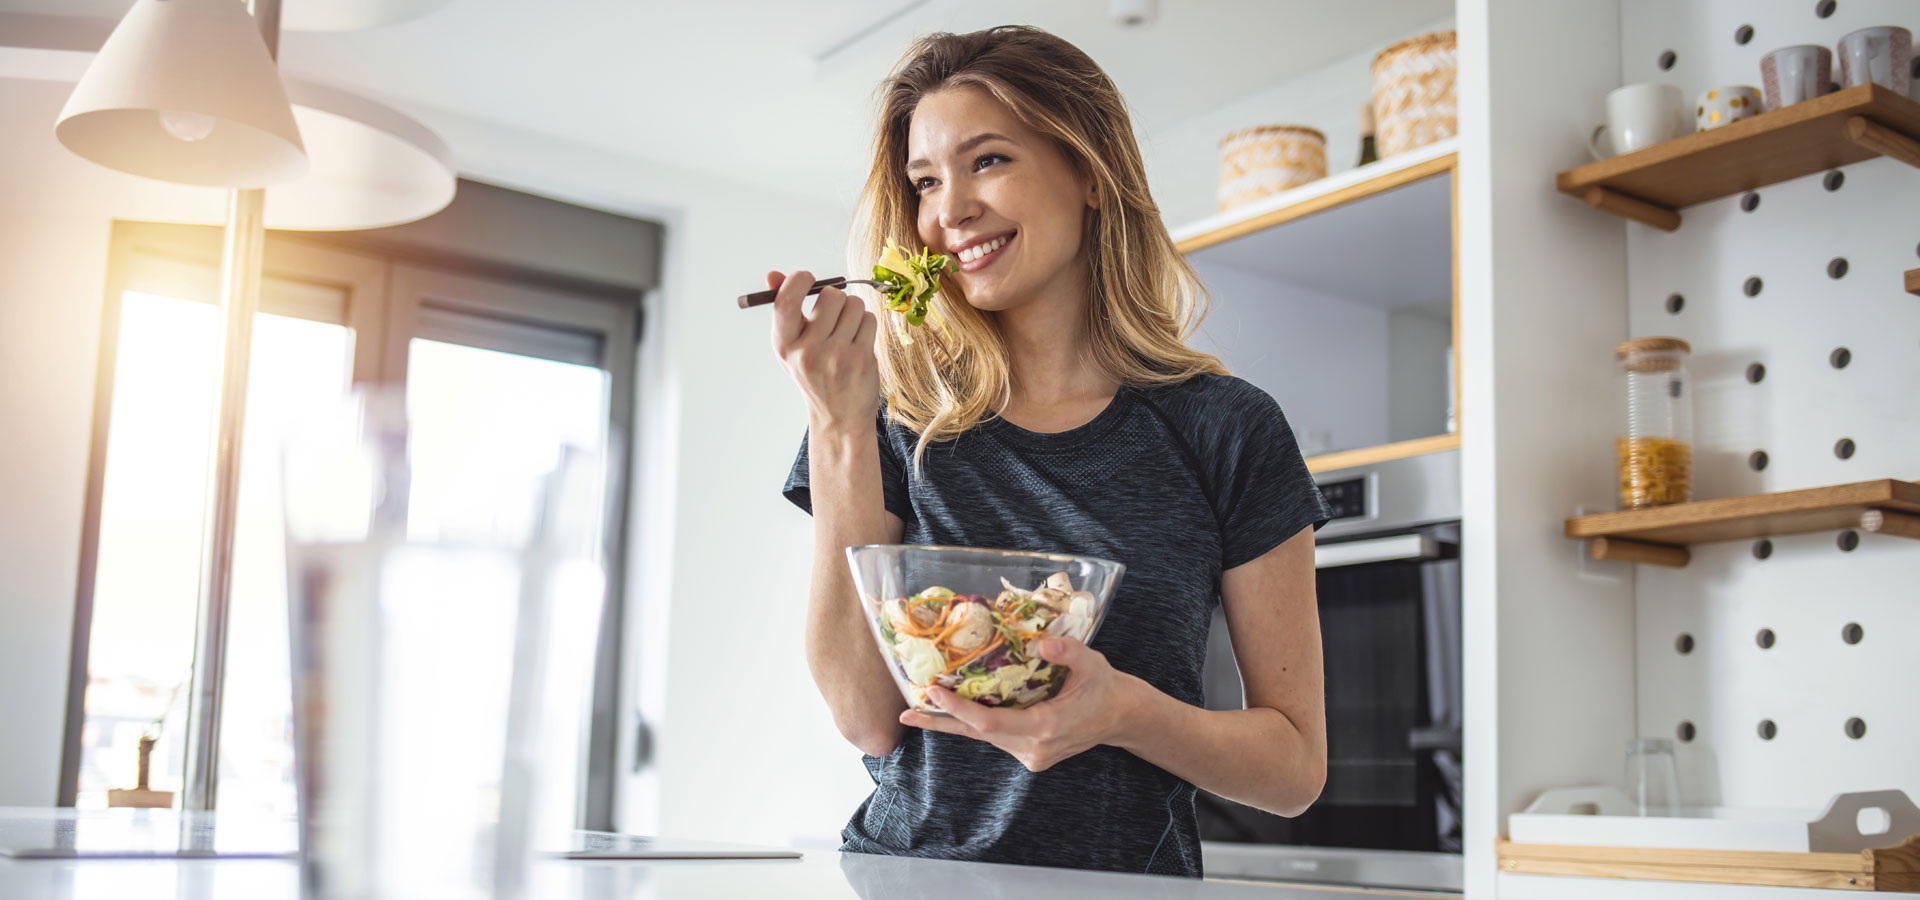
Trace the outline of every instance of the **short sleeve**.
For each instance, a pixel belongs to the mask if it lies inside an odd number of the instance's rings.
[[[907,483],[907,469],[899,449],[893,445],[884,406],[876,420],[876,436],[878,444],[884,507],[904,521],[910,520],[912,508]],[[798,453],[782,488],[782,494],[791,502],[809,514],[813,512],[811,499],[809,475],[808,435],[803,434]]]
[[[1263,390],[1235,378],[1235,389],[1229,398],[1231,415],[1222,417],[1215,454],[1208,467],[1212,468],[1223,541],[1223,569],[1230,569],[1258,558],[1309,526],[1317,529],[1331,518],[1330,511],[1308,469],[1279,403]]]

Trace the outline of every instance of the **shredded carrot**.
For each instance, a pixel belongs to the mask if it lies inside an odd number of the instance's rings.
[[[947,666],[943,674],[951,674],[968,663],[990,651],[1004,642],[1004,638],[996,634],[995,638],[987,643],[962,657],[951,662]]]

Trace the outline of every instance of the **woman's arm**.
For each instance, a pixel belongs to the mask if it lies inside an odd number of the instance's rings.
[[[1111,742],[1216,795],[1283,816],[1299,816],[1319,795],[1326,779],[1327,760],[1322,645],[1317,610],[1313,528],[1307,527],[1265,555],[1224,573],[1222,585],[1223,606],[1246,694],[1245,710],[1209,711],[1179,701],[1126,674],[1128,703]]]
[[[903,729],[897,718],[906,705],[874,643],[845,555],[845,547],[878,543],[898,543],[904,531],[903,521],[884,507],[876,434],[870,417],[864,430],[839,428],[816,422],[809,431],[809,471],[814,523],[814,554],[805,632],[806,656],[811,673],[842,735],[867,755],[886,756],[896,747]]]
[[[1076,641],[1041,641],[1041,654],[1050,661],[1073,669],[1060,696],[1025,710],[1002,710],[981,706],[935,686],[929,692],[951,719],[906,710],[899,719],[906,725],[984,739],[1012,755],[1037,772],[1101,743],[1121,747],[1193,784],[1221,796],[1283,816],[1299,815],[1317,798],[1325,782],[1326,750],[1322,661],[1313,560],[1314,532],[1309,526],[1259,558],[1224,573],[1222,599],[1246,690],[1246,710],[1210,711],[1176,700],[1143,680],[1112,668],[1103,655]]]
[[[805,629],[805,650],[809,669],[843,736],[869,755],[887,755],[897,745],[902,729],[896,716],[906,706],[874,645],[843,553],[847,546],[898,542],[903,532],[902,520],[885,509],[877,436],[879,381],[874,345],[878,319],[858,301],[833,288],[821,291],[810,316],[802,310],[804,297],[814,281],[809,273],[797,272],[790,278],[774,271],[768,275],[768,286],[777,289],[772,327],[772,346],[803,392],[809,413],[808,472],[814,522],[814,554]]]

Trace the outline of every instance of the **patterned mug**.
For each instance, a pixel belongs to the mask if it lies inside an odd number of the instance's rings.
[[[1869,83],[1879,84],[1901,94],[1908,93],[1911,78],[1912,36],[1907,29],[1895,26],[1878,26],[1858,30],[1843,36],[1837,47],[1843,87],[1853,87]]]
[[[1696,122],[1698,130],[1705,131],[1736,121],[1756,115],[1762,110],[1760,89],[1745,85],[1735,85],[1711,89],[1699,94],[1696,105]]]
[[[1777,49],[1764,56],[1761,64],[1767,109],[1773,110],[1822,96],[1832,89],[1831,73],[1832,53],[1828,48],[1818,45],[1797,45]]]

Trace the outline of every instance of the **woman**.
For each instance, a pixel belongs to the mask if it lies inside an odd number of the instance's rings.
[[[1276,402],[1183,342],[1202,314],[1202,291],[1159,220],[1121,96],[1097,65],[1072,45],[1036,28],[1008,27],[919,40],[887,83],[856,253],[870,262],[888,240],[952,255],[957,263],[934,306],[942,324],[908,330],[830,288],[803,314],[810,273],[777,273],[773,347],[805,394],[810,426],[784,493],[814,516],[815,549],[805,640],[810,670],[842,734],[863,752],[877,787],[843,831],[846,851],[1199,876],[1202,868],[1193,802],[1196,787],[1281,815],[1299,815],[1321,791],[1326,765],[1320,640],[1314,591],[1313,530],[1329,516]],[[873,644],[842,553],[848,545],[907,542],[1085,554],[1129,565],[1092,648],[1072,640],[1042,640],[1041,655],[1073,672],[1059,696],[1023,711],[987,708],[936,687],[931,697],[952,719],[908,711]],[[1200,709],[1206,632],[1216,597],[1223,603],[1246,689],[1246,710]]]

